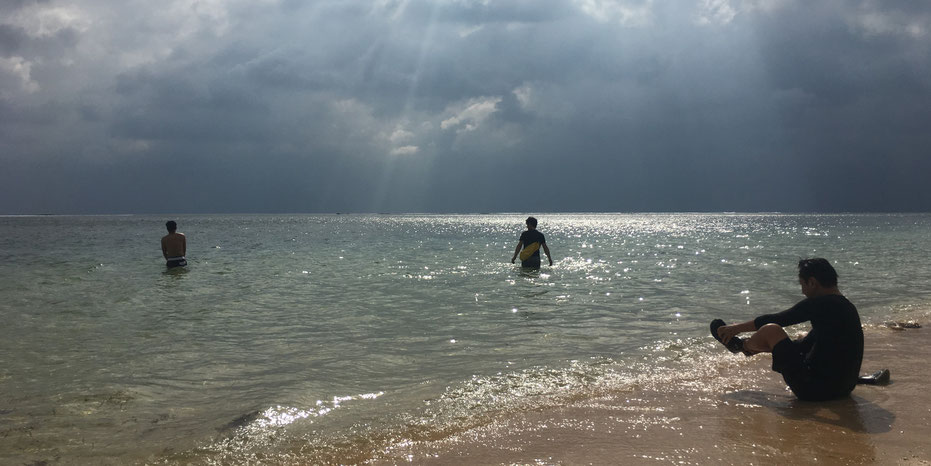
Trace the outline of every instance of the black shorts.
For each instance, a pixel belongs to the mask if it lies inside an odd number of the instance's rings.
[[[187,265],[185,258],[178,258],[180,259],[175,259],[169,260],[165,263],[167,268],[182,267]]]
[[[806,355],[795,341],[786,338],[775,345],[772,352],[772,369],[782,374],[784,380],[796,396],[801,400],[816,401],[828,400],[847,396],[852,391],[852,387],[848,388],[842,385],[840,380],[824,377],[812,369],[806,360]]]
[[[541,259],[540,255],[534,255],[527,259],[528,260],[521,261],[521,266],[525,268],[534,268],[539,269],[541,266]]]

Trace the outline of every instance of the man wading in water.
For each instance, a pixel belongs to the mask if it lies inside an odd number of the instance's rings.
[[[187,266],[186,257],[186,238],[184,234],[176,232],[177,226],[176,221],[169,221],[165,224],[169,234],[161,238],[161,244],[164,258],[166,259],[166,266],[170,268]]]
[[[511,260],[513,264],[520,253],[522,263],[522,267],[539,269],[541,265],[541,261],[539,249],[542,247],[547,256],[550,266],[554,265],[553,264],[550,252],[546,244],[544,235],[536,230],[537,220],[533,217],[528,217],[526,221],[527,230],[522,233]]]

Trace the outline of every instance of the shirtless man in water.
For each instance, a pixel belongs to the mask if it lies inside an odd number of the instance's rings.
[[[186,252],[186,239],[184,234],[176,232],[177,226],[176,221],[168,221],[165,225],[169,233],[161,239],[161,244],[163,255],[166,260],[166,265],[168,268],[181,267],[188,265],[185,258]]]

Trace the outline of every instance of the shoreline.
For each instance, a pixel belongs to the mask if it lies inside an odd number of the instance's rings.
[[[931,335],[926,328],[897,331],[877,327],[868,333],[861,374],[888,367],[893,377],[889,386],[859,385],[849,398],[819,403],[798,401],[786,388],[780,375],[770,370],[770,356],[753,357],[744,364],[732,364],[718,371],[717,380],[697,381],[672,388],[642,387],[630,392],[609,394],[569,404],[554,410],[521,412],[441,439],[396,444],[372,461],[376,464],[407,462],[418,464],[663,464],[861,464],[865,463],[931,465],[931,392],[924,386],[928,377],[920,370],[931,356]]]
[[[646,372],[624,384],[594,388],[588,395],[564,397],[562,404],[527,404],[530,408],[471,418],[464,426],[455,422],[440,428],[419,423],[412,429],[393,430],[314,447],[296,437],[279,445],[272,430],[269,437],[233,436],[219,443],[159,453],[126,452],[118,457],[72,456],[69,461],[111,463],[205,464],[219,462],[245,463],[252,454],[265,455],[274,464],[668,464],[886,464],[931,465],[931,450],[925,441],[931,433],[931,393],[924,387],[927,377],[920,370],[931,355],[931,334],[925,328],[897,330],[878,325],[865,326],[866,344],[861,374],[888,367],[892,374],[892,383],[885,386],[859,385],[849,398],[820,403],[798,401],[786,388],[780,376],[770,370],[771,357],[764,355],[747,358],[725,352],[717,342],[708,341],[690,349],[683,359],[671,358],[664,364],[660,352],[632,360],[629,369],[637,374],[639,365],[652,366],[651,359],[659,364],[655,372]],[[684,370],[683,364],[698,370]]]

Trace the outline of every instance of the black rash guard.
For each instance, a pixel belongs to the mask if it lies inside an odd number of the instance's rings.
[[[805,355],[803,362],[812,376],[819,382],[837,390],[850,392],[856,385],[863,356],[864,340],[861,323],[858,312],[854,305],[843,296],[831,294],[802,300],[790,309],[779,313],[762,315],[753,320],[757,329],[768,323],[774,323],[784,327],[811,321],[811,331],[804,337],[795,342],[796,348]]]
[[[543,234],[536,230],[525,230],[521,235],[519,240],[523,245],[523,250],[535,243],[539,243],[539,248],[533,252],[533,254],[525,260],[522,260],[522,267],[539,268],[541,263],[540,249],[545,245],[545,238]]]

